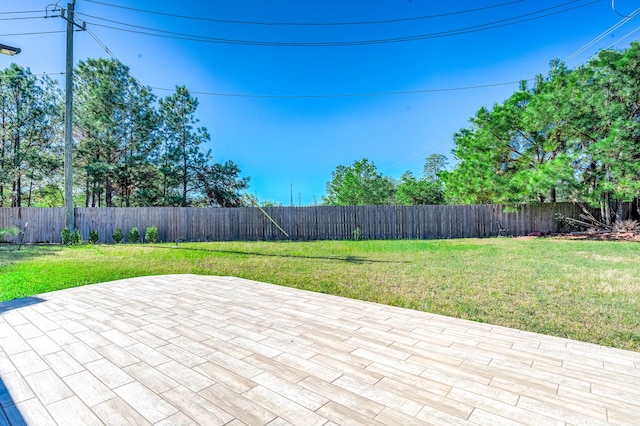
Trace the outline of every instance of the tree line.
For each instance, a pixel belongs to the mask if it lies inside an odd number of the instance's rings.
[[[364,158],[348,166],[339,165],[332,174],[332,178],[326,185],[326,194],[323,198],[323,205],[414,205],[445,204],[445,190],[441,174],[446,169],[448,161],[446,156],[439,154],[432,154],[426,158],[422,176],[416,177],[412,172],[408,171],[398,180],[382,175],[377,169],[374,162]]]
[[[458,164],[454,170],[443,174],[447,195],[452,202],[471,203],[514,203],[571,201],[600,207],[603,221],[608,224],[619,218],[621,202],[636,201],[640,195],[640,43],[634,42],[625,50],[603,50],[587,63],[571,71],[559,60],[552,61],[547,76],[538,75],[531,89],[523,82],[518,90],[502,103],[494,105],[492,109],[481,108],[471,120],[471,126],[455,133],[453,153]]]
[[[525,81],[508,99],[489,108],[482,107],[470,120],[470,125],[454,134],[454,168],[447,171],[447,158],[437,153],[428,157],[421,177],[407,171],[399,180],[383,176],[366,157],[348,166],[337,166],[327,184],[323,204],[331,205],[527,203],[569,201],[600,207],[606,224],[617,219],[622,201],[638,201],[640,191],[640,43],[634,42],[625,50],[603,50],[587,63],[570,71],[560,60],[552,61],[547,76],[538,75],[531,88]],[[238,165],[231,161],[216,163],[205,146],[211,138],[206,128],[199,126],[196,116],[198,102],[184,86],[165,98],[158,98],[150,88],[138,85],[126,66],[113,59],[89,59],[77,65],[74,80],[74,196],[76,204],[89,207],[168,206],[208,205],[229,207],[244,205],[242,193],[248,186],[249,178],[241,177]],[[29,69],[14,64],[0,72],[0,207],[43,206],[62,206],[63,95],[55,80],[33,75]]]
[[[203,149],[211,137],[206,128],[198,125],[196,115],[198,100],[183,86],[178,86],[171,95],[160,99],[147,87],[141,86],[131,75],[128,68],[117,60],[103,59],[90,59],[79,62],[74,73],[74,155],[73,160],[75,204],[87,207],[180,206],[213,206],[234,207],[244,203],[242,192],[248,187],[249,177],[240,177],[241,169],[232,161],[214,163],[210,150]],[[56,82],[49,78],[33,75],[29,69],[13,64],[0,72],[0,207],[59,206],[63,204],[63,148],[64,96]]]
[[[455,133],[453,153],[455,166],[451,171],[440,167],[418,180],[408,171],[399,182],[379,174],[371,162],[365,159],[348,167],[338,166],[327,184],[326,204],[436,204],[440,202],[455,204],[477,204],[492,203],[509,204],[569,201],[600,207],[602,220],[608,224],[618,219],[622,202],[637,201],[640,196],[640,43],[634,42],[625,50],[603,50],[587,63],[571,71],[558,59],[551,62],[548,76],[538,75],[532,88],[524,80],[518,90],[502,103],[495,104],[491,109],[483,107],[470,119],[470,126]],[[415,195],[425,193],[427,186],[436,184],[438,196],[423,197]]]

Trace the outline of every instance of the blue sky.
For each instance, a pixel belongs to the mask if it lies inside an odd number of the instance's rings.
[[[211,134],[210,147],[217,161],[234,160],[251,180],[250,190],[261,200],[290,204],[292,192],[294,205],[320,202],[334,168],[367,157],[387,176],[398,178],[408,169],[419,176],[426,156],[435,152],[451,157],[454,133],[468,124],[468,120],[480,108],[502,101],[518,88],[517,81],[547,73],[549,60],[568,58],[634,11],[638,4],[630,0],[607,0],[519,0],[437,1],[417,0],[244,0],[223,1],[113,0],[76,0],[77,19],[87,22],[88,32],[75,33],[75,60],[109,56],[100,43],[131,69],[132,74],[143,84],[153,87],[155,95],[168,96],[176,85],[185,85],[199,100],[198,118]],[[0,1],[0,43],[21,47],[22,53],[14,57],[0,56],[1,68],[15,62],[64,82],[65,21],[60,18],[42,18],[50,0]],[[584,62],[600,49],[611,46],[623,48],[638,38],[640,20],[637,16],[567,62],[570,69]],[[409,37],[421,39],[388,43],[369,42]],[[295,97],[355,94],[375,94],[370,96]],[[158,37],[131,31],[170,35],[178,38]],[[379,94],[390,92],[413,92],[402,94]],[[205,18],[189,19],[169,15]]]

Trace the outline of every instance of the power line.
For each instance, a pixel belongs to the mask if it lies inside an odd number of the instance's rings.
[[[65,72],[58,72],[54,73],[39,73],[35,74],[31,73],[30,74],[10,75],[4,75],[0,74],[0,79],[10,79],[27,78],[32,76],[41,77],[45,76],[43,77],[58,75],[65,75]]]
[[[122,63],[108,47],[99,39],[95,33],[89,29],[86,30],[93,39],[104,49],[106,53],[112,57],[112,58],[120,63]],[[128,67],[127,66],[127,71],[131,78],[137,83],[140,88],[144,87],[140,81],[136,78]]]
[[[359,93],[321,94],[299,95],[270,95],[250,94],[196,91],[189,91],[193,94],[207,96],[246,98],[271,99],[312,99],[335,98],[362,97],[391,96],[458,91],[472,90],[518,84],[523,80],[514,81],[476,85],[430,89],[420,89],[404,91],[390,91]],[[65,72],[50,73],[28,74],[32,76],[50,76],[65,75]],[[120,61],[101,41],[96,40],[112,57],[115,60]],[[0,79],[24,78],[28,75],[18,75],[14,76],[0,75]],[[176,89],[172,89],[149,86],[150,89],[161,91],[173,92]],[[146,87],[130,72],[128,72],[140,87]],[[530,79],[526,81],[532,81],[535,79]]]
[[[561,10],[556,10],[583,0],[573,0],[565,3],[525,14],[483,24],[446,31],[419,35],[384,39],[352,41],[320,42],[273,42],[253,40],[244,40],[210,37],[155,29],[97,17],[96,18],[132,28],[138,28],[139,30],[123,28],[91,22],[86,23],[96,26],[119,31],[165,38],[223,44],[281,47],[328,47],[369,45],[394,43],[423,40],[466,34],[514,25],[556,15],[601,2],[603,0],[593,0],[587,3],[565,8]],[[147,31],[156,31],[153,34]]]
[[[22,33],[4,34],[0,34],[0,37],[19,36],[40,35],[50,34],[65,33],[65,31],[61,30],[57,30],[59,31],[53,31],[33,32]]]
[[[424,16],[372,21],[344,22],[323,23],[297,22],[272,22],[256,21],[234,20],[227,20],[203,17],[184,15],[129,7],[93,0],[85,0],[85,1],[97,4],[139,12],[184,19],[206,21],[211,22],[233,24],[271,26],[337,26],[360,25],[385,24],[430,19],[464,14],[493,9],[514,4],[523,2],[525,0],[516,0],[498,4],[477,8]]]
[[[591,47],[628,22],[640,13],[640,8],[634,11],[631,15],[623,17],[623,19],[609,28],[577,50],[575,51],[563,60],[565,63],[573,59],[586,50]]]
[[[246,94],[214,92],[194,91],[190,91],[190,93],[200,95],[224,97],[249,98],[270,99],[312,99],[335,98],[360,97],[386,96],[395,95],[403,95],[444,92],[470,90],[518,84],[522,81],[518,81],[514,81],[479,85],[456,87],[433,89],[423,89],[403,91],[386,91],[380,92],[358,93],[327,94],[303,95],[268,95]],[[157,87],[151,87],[151,89],[162,91],[175,91],[171,89]]]
[[[37,13],[41,13],[43,11],[41,10],[37,10],[33,11],[16,11],[10,12],[12,11],[4,12],[0,12],[0,15],[17,14]]]
[[[611,3],[611,7],[614,12],[620,16],[624,18],[624,17],[628,17],[628,15],[625,15],[621,13],[616,9],[615,4],[615,0],[612,0]]]
[[[45,18],[42,16],[36,16],[32,17],[24,17],[6,18],[0,18],[0,21],[8,21],[27,20],[40,19]]]
[[[629,37],[636,32],[640,30],[640,26],[638,27],[637,27],[633,30],[616,40],[616,41],[608,46],[607,45],[607,49],[611,49],[614,46],[619,43],[623,40]]]

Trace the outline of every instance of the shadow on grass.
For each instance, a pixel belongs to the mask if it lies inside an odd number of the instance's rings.
[[[63,249],[61,246],[45,245],[23,245],[20,251],[17,244],[12,244],[0,243],[0,268],[22,261],[31,259],[36,257],[48,255]]]
[[[308,259],[317,260],[324,260],[344,262],[357,264],[374,263],[409,263],[405,261],[396,261],[376,260],[355,256],[334,257],[330,256],[316,256],[302,255],[250,252],[235,250],[221,250],[173,246],[164,247],[160,246],[147,246],[151,248],[170,250],[184,250],[215,253],[226,254],[230,254],[250,256],[279,257],[280,258]]]

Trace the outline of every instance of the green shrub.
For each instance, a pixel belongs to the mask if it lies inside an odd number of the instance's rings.
[[[145,241],[150,243],[154,243],[158,241],[158,231],[156,226],[151,226],[146,228],[145,235]]]
[[[81,235],[77,229],[75,229],[71,234],[70,239],[71,237],[71,245],[77,245],[81,244],[83,240]]]
[[[99,238],[98,231],[96,230],[92,230],[89,234],[89,243],[91,244],[95,244],[98,242]]]
[[[113,233],[112,236],[113,239],[116,243],[117,244],[121,242],[123,240],[124,236],[121,228],[116,228]]]
[[[71,232],[68,228],[64,228],[61,233],[62,243],[64,245],[71,245]]]
[[[131,243],[137,243],[139,240],[140,236],[138,231],[136,227],[133,227],[128,233],[128,241]]]
[[[0,240],[1,240],[5,237],[11,237],[15,238],[16,237],[20,234],[20,230],[19,228],[15,226],[10,226],[12,227],[4,228],[0,228]]]
[[[62,240],[62,244],[70,246],[71,245],[78,245],[82,243],[82,236],[76,228],[72,233],[68,228],[64,228],[61,233]]]

